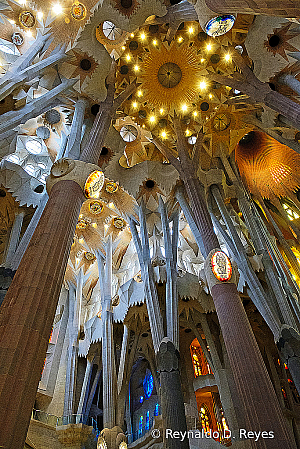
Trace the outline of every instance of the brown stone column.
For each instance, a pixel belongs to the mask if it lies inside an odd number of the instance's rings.
[[[24,255],[3,303],[0,309],[0,408],[1,412],[0,429],[0,447],[7,449],[23,449],[26,435],[45,356],[56,309],[77,221],[82,203],[84,199],[82,191],[78,184],[73,181],[60,181],[53,187],[47,204],[32,238]]]
[[[298,0],[280,0],[280,2],[273,0],[205,0],[206,5],[212,10],[218,14],[225,13],[233,13],[256,14],[262,14],[279,16],[287,18],[295,18],[300,16],[300,8]]]
[[[215,284],[211,290],[228,355],[237,388],[244,409],[239,412],[245,414],[246,430],[250,431],[273,432],[275,438],[259,438],[257,442],[252,437],[249,441],[254,449],[261,449],[296,448],[289,433],[277,397],[265,366],[259,349],[237,290],[236,285],[232,283]]]

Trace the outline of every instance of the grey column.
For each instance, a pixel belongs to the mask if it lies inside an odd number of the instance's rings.
[[[28,226],[14,255],[11,262],[11,268],[16,271],[29,243],[34,232],[48,200],[48,194],[45,192]]]
[[[71,129],[69,137],[65,154],[65,156],[74,159],[74,160],[79,159],[80,153],[81,142],[83,121],[84,121],[84,116],[85,110],[88,104],[88,100],[81,98],[76,102],[75,109]]]
[[[189,449],[189,442],[187,437],[182,442],[180,439],[166,438],[166,429],[170,429],[173,431],[186,432],[187,428],[184,403],[181,388],[179,365],[179,353],[172,342],[166,337],[161,342],[157,356],[157,365],[160,376],[161,390],[161,403],[163,423],[164,443],[164,449]]]
[[[289,74],[285,74],[281,76],[280,77],[278,80],[280,83],[286,85],[296,92],[299,96],[300,92],[300,83],[293,75]]]
[[[8,249],[7,250],[5,262],[5,267],[7,268],[11,268],[11,263],[16,251],[19,241],[23,220],[25,213],[24,211],[20,211],[16,214],[15,218],[11,231],[9,239]]]

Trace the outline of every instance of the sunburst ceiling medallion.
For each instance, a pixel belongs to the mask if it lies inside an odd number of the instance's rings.
[[[161,25],[146,25],[131,34],[125,45],[122,46],[123,53],[118,62],[116,90],[119,94],[136,78],[138,83],[138,88],[134,94],[122,104],[123,113],[141,126],[160,138],[174,141],[174,131],[172,123],[172,119],[175,113],[182,116],[187,127],[185,131],[187,137],[193,136],[231,95],[230,88],[208,80],[212,71],[228,75],[232,73],[235,67],[230,54],[232,47],[241,43],[235,40],[234,28],[239,25],[239,18],[237,18],[235,27],[225,35],[213,38],[203,32],[198,22],[186,22],[180,25],[171,42],[167,38],[169,28],[167,24]],[[221,124],[226,127],[231,124]]]

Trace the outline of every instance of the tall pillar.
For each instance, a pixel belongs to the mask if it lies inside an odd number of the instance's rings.
[[[249,430],[259,429],[263,431],[266,427],[271,431],[276,431],[276,439],[262,439],[255,442],[251,441],[252,447],[259,448],[277,448],[281,445],[291,449],[295,447],[287,430],[282,411],[270,380],[244,308],[239,297],[235,284],[221,282],[217,285],[210,286],[210,290],[215,306],[228,356],[241,402],[244,406],[244,410]],[[207,259],[206,264],[210,264],[211,255],[220,247],[215,234],[204,196],[204,190],[197,175],[199,157],[201,149],[201,138],[203,139],[203,133],[198,136],[194,152],[190,153],[188,149],[179,118],[175,116],[173,121],[177,136],[178,160],[166,145],[156,139],[152,139],[158,147],[180,173],[186,188],[197,227],[201,235]],[[205,274],[208,279],[210,274],[214,277],[212,271],[207,269]]]
[[[65,156],[75,160],[79,159],[80,153],[82,132],[82,128],[84,119],[84,115],[86,107],[87,107],[88,103],[87,99],[81,98],[76,102],[75,109],[71,129],[66,149]]]
[[[119,367],[117,384],[118,394],[120,393],[123,381],[124,375],[125,362],[127,353],[128,345],[128,335],[129,337],[128,326],[124,323],[123,330],[123,336],[120,361]]]
[[[87,391],[89,386],[91,373],[92,373],[93,362],[88,358],[87,357],[87,362],[84,379],[83,381],[79,403],[77,411],[76,423],[84,422],[86,421],[85,412],[85,406],[87,398]]]
[[[32,237],[34,232],[43,212],[45,207],[48,200],[48,194],[45,192],[28,226],[12,259],[11,263],[11,267],[13,270],[17,270],[23,256]]]
[[[6,449],[19,449],[23,448],[45,356],[65,271],[81,205],[83,200],[83,194],[79,185],[73,181],[60,181],[53,187],[46,207],[1,307],[0,312],[0,407],[2,415],[0,426],[0,444]]]
[[[184,404],[181,387],[179,367],[179,352],[169,338],[165,337],[161,342],[157,356],[157,367],[160,375],[161,391],[161,403],[163,423],[163,433],[164,449],[189,449],[189,442],[187,437],[182,442],[180,439],[170,438],[166,438],[166,430],[171,428],[172,432],[177,431],[184,433],[187,429]]]
[[[25,212],[21,210],[17,212],[10,235],[8,247],[6,254],[5,267],[8,268],[12,268],[11,266],[12,260],[15,254],[18,245]]]
[[[106,254],[105,269],[103,265],[103,260],[98,251],[97,254],[99,271],[99,278],[101,291],[102,313],[101,311],[102,327],[102,364],[103,386],[103,424],[104,428],[112,429],[115,425],[116,413],[115,407],[116,391],[116,379],[114,353],[113,332],[113,322],[112,299],[111,293],[112,277],[112,242],[110,237],[106,246]]]
[[[70,417],[73,413],[73,409],[75,385],[76,362],[77,358],[77,338],[78,330],[77,326],[74,330],[74,318],[76,307],[76,291],[75,287],[73,283],[69,282],[69,310],[68,331],[69,343],[67,351],[67,360],[66,377],[65,390],[63,420],[63,424],[68,424],[70,420],[69,416]]]

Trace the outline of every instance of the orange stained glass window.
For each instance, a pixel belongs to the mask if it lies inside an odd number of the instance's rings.
[[[209,432],[211,428],[211,421],[209,411],[206,405],[204,404],[202,404],[200,408],[199,416],[200,418],[201,425],[204,431],[205,432]]]
[[[198,377],[202,375],[212,374],[212,371],[200,346],[197,339],[195,339],[192,343],[190,347],[192,360],[193,364],[194,372],[195,377]]]

